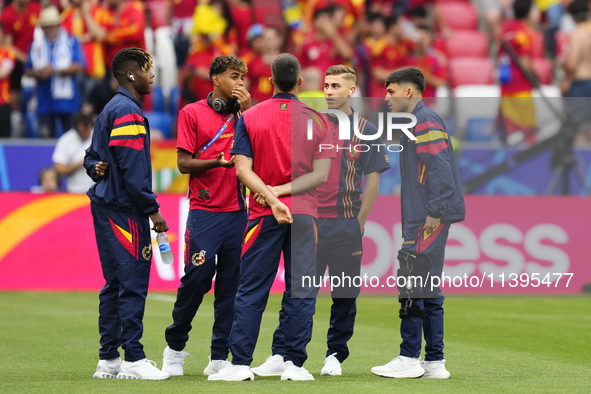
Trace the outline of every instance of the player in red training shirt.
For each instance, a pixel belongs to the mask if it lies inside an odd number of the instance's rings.
[[[240,59],[230,56],[221,56],[213,59],[210,65],[209,76],[214,86],[207,98],[186,106],[179,112],[177,145],[178,155],[178,167],[181,172],[191,174],[189,185],[190,211],[187,221],[185,237],[185,274],[181,280],[173,312],[173,324],[166,329],[165,336],[168,345],[165,349],[163,369],[173,376],[183,375],[184,357],[189,354],[184,351],[188,339],[192,321],[206,293],[211,289],[214,275],[216,276],[214,309],[215,319],[213,330],[210,361],[204,372],[205,376],[215,373],[228,364],[228,342],[234,314],[234,301],[238,284],[242,236],[247,222],[245,188],[237,178],[233,158],[229,156],[234,134],[234,127],[242,111],[250,108],[250,97],[242,83],[247,70],[246,64]]]
[[[317,200],[315,188],[324,183],[328,177],[331,159],[336,156],[333,150],[319,150],[320,144],[329,142],[328,130],[312,120],[311,133],[306,130],[313,111],[297,100],[298,87],[302,81],[299,62],[292,54],[280,54],[273,63],[271,83],[274,88],[273,98],[257,105],[243,115],[237,126],[232,152],[235,158],[237,175],[254,194],[262,193],[267,204],[252,203],[242,252],[239,287],[236,297],[234,319],[230,340],[230,348],[233,356],[232,364],[214,375],[209,376],[208,380],[242,381],[255,379],[249,368],[259,333],[261,320],[268,298],[270,289],[278,270],[281,252],[284,258],[286,289],[283,296],[280,318],[283,330],[281,334],[286,367],[281,376],[281,380],[311,380],[315,378],[302,366],[307,358],[306,347],[312,336],[312,320],[315,309],[315,289],[301,282],[306,277],[314,278],[316,271]],[[273,193],[266,185],[274,187]]]
[[[349,139],[339,139],[338,133],[339,123],[336,117],[331,115],[326,117],[331,139],[330,144],[336,152],[336,158],[331,165],[327,182],[317,188],[318,200],[318,214],[317,273],[319,280],[314,286],[319,286],[328,266],[331,277],[360,277],[363,250],[362,239],[365,224],[378,194],[380,174],[390,168],[385,148],[379,150],[379,145],[384,145],[381,137],[373,141],[371,150],[366,151],[357,147],[362,141],[353,133],[356,120],[359,132],[365,135],[374,135],[378,132],[375,126],[352,111],[350,97],[355,93],[356,75],[355,70],[345,65],[336,65],[328,68],[325,73],[324,94],[329,108],[341,111],[349,117]],[[332,302],[327,340],[327,351],[324,365],[320,374],[332,376],[343,374],[341,364],[349,357],[349,349],[347,345],[353,334],[356,314],[356,301],[361,288],[344,282],[331,288]],[[280,319],[280,326],[275,332],[272,346],[273,354],[263,365],[252,369],[252,373],[263,376],[279,374],[287,368],[282,351],[284,350],[282,334],[285,330]],[[361,183],[365,177],[365,188]]]

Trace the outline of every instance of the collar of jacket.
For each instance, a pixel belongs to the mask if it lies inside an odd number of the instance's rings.
[[[141,108],[141,101],[135,99],[132,94],[125,89],[121,87],[118,88],[117,93],[123,94],[124,95],[129,98],[137,105]]]

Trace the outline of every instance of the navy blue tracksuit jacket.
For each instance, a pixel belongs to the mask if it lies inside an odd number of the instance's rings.
[[[85,162],[85,167],[89,176],[96,182],[87,193],[91,200],[111,210],[146,216],[157,213],[159,206],[152,188],[149,125],[141,110],[141,103],[137,100],[125,89],[119,88],[114,98],[110,101],[96,120],[91,145],[86,151]],[[108,175],[103,179],[95,173],[95,166],[100,160],[109,164]]]
[[[418,119],[413,131],[417,141],[410,140],[404,133],[400,139],[400,143],[403,147],[403,151],[400,155],[402,214],[403,229],[424,225],[427,215],[436,218],[440,218],[442,223],[455,223],[465,219],[465,206],[457,164],[453,149],[452,143],[447,134],[442,119],[432,110],[426,107],[422,101],[417,104],[412,113]]]

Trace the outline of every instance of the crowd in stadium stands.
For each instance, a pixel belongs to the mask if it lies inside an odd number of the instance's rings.
[[[345,64],[353,66],[359,74],[358,90],[364,97],[383,97],[385,77],[393,70],[407,66],[419,67],[426,77],[427,87],[424,96],[435,97],[439,88],[447,88],[453,97],[455,88],[464,85],[500,85],[501,107],[499,114],[507,141],[516,129],[525,133],[520,140],[532,144],[535,138],[535,117],[532,100],[523,102],[521,119],[513,119],[505,97],[531,97],[534,86],[522,70],[532,71],[542,85],[556,85],[555,91],[570,96],[591,96],[591,53],[588,33],[590,26],[587,0],[443,0],[149,0],[145,1],[125,0],[0,0],[2,4],[0,62],[0,137],[31,136],[54,138],[71,128],[72,116],[80,111],[88,115],[98,114],[118,88],[108,69],[114,55],[120,48],[135,46],[146,48],[145,29],[170,26],[178,74],[178,95],[171,95],[175,112],[184,104],[205,98],[209,91],[208,65],[215,56],[233,54],[241,57],[248,65],[248,87],[254,103],[267,99],[273,92],[268,82],[271,61],[282,51],[297,55],[308,78],[307,90],[321,93],[324,72],[330,65]],[[147,110],[162,111],[151,107],[151,98],[144,104]],[[36,100],[31,99],[34,84]],[[56,12],[62,13],[58,22]]]

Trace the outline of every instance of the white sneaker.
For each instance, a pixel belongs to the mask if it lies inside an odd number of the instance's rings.
[[[121,361],[120,357],[115,359],[107,360],[99,360],[96,370],[92,378],[101,378],[103,379],[108,378],[116,378],[121,369]]]
[[[392,361],[385,365],[371,368],[371,372],[376,375],[389,378],[418,378],[424,375],[425,371],[420,364],[419,358],[413,358],[402,356],[400,356],[393,359]]]
[[[162,371],[166,372],[172,376],[183,376],[183,366],[185,362],[184,360],[186,356],[190,356],[190,354],[184,351],[175,351],[168,346],[164,349],[163,356],[163,362]]]
[[[258,367],[252,368],[251,370],[255,375],[263,377],[272,376],[281,376],[286,369],[286,364],[282,355],[272,355],[266,359],[265,363],[264,363]]]
[[[321,371],[321,376],[338,376],[342,375],[342,369],[341,364],[335,356],[338,353],[334,353],[325,359],[324,366]]]
[[[304,367],[297,367],[290,361],[285,362],[286,367],[285,371],[281,376],[281,380],[308,381],[313,381],[314,379],[313,375],[308,372]]]
[[[145,358],[139,361],[131,362],[123,361],[121,364],[121,372],[118,373],[117,378],[120,379],[132,379],[155,380],[162,380],[170,378],[170,374],[162,371],[157,368],[154,361]]]
[[[209,362],[208,366],[204,369],[203,374],[206,376],[216,374],[226,367],[232,364],[228,361],[224,360],[211,360],[211,356],[208,356]]]
[[[254,376],[249,367],[244,365],[235,365],[230,363],[229,365],[221,370],[217,373],[208,376],[208,381],[220,381],[218,380],[227,381],[254,381]]]
[[[450,377],[450,373],[445,367],[445,360],[440,360],[438,361],[425,361],[421,363],[422,366],[426,373],[421,378],[427,378],[446,379]]]

